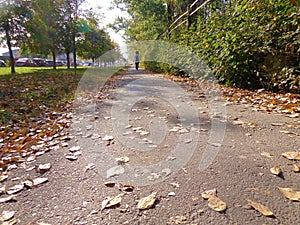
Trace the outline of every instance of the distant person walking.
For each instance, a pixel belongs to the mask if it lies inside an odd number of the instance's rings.
[[[140,56],[138,51],[137,50],[134,58],[136,70],[140,69],[139,68]]]

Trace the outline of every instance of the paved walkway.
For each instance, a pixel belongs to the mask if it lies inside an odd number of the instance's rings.
[[[300,220],[300,205],[283,197],[277,187],[288,187],[300,191],[300,178],[299,173],[292,172],[294,161],[288,160],[280,155],[288,151],[299,151],[299,137],[292,125],[299,123],[299,119],[279,115],[253,111],[251,107],[243,104],[237,105],[224,101],[220,92],[173,82],[160,75],[131,69],[125,75],[120,77],[101,92],[95,93],[96,99],[82,98],[73,115],[71,126],[58,137],[48,144],[47,150],[51,150],[34,161],[25,163],[14,170],[10,171],[10,179],[2,183],[9,187],[25,179],[40,176],[48,178],[48,182],[31,189],[25,189],[17,194],[14,201],[0,203],[1,210],[15,211],[18,224],[37,224],[42,222],[50,224],[211,224],[281,224],[298,225]],[[201,197],[201,192],[216,188],[218,197],[227,204],[227,210],[223,212],[216,212],[208,206],[208,201]],[[157,191],[157,199],[154,206],[147,210],[137,210],[137,204],[140,199],[149,195]],[[248,205],[247,199],[263,204],[271,209],[276,217],[265,217]],[[108,196],[113,197],[119,196],[121,203],[111,207],[100,206]],[[52,168],[41,175],[32,169],[34,165],[51,163]],[[274,166],[279,166],[283,172],[281,177],[271,174],[270,168]]]

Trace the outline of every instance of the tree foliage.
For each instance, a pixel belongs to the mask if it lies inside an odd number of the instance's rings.
[[[300,9],[299,1],[289,0],[213,0],[209,1],[157,0],[149,0],[141,2],[136,0],[115,0],[116,5],[126,7],[131,17],[126,23],[127,27],[126,34],[129,40],[139,40],[160,39],[191,47],[194,53],[200,56],[210,67],[219,81],[226,84],[250,89],[261,88],[277,91],[287,91],[300,92]],[[164,65],[157,63],[149,63],[150,68],[171,73],[178,73],[178,70],[170,65]],[[165,54],[160,57],[169,57]]]

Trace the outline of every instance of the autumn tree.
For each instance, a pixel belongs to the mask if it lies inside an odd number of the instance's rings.
[[[30,11],[28,11],[28,7],[29,1],[15,0],[16,1],[6,0],[4,1],[0,1],[0,33],[2,33],[4,41],[9,51],[11,69],[11,73],[15,73],[15,68],[14,63],[15,61],[12,49],[12,47],[20,45],[24,40],[27,35],[27,32],[25,28],[25,25],[31,17]]]

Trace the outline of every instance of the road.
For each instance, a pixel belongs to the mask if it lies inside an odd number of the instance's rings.
[[[299,161],[286,159],[281,153],[299,151],[299,117],[292,118],[284,114],[270,113],[254,110],[250,104],[243,103],[237,104],[224,100],[221,89],[203,83],[191,82],[175,82],[159,74],[152,74],[143,70],[137,71],[131,69],[123,75],[106,84],[105,88],[91,89],[89,93],[80,93],[80,100],[75,104],[68,128],[51,140],[45,148],[47,152],[32,161],[26,162],[9,172],[9,178],[0,184],[10,187],[28,178],[46,177],[49,181],[32,188],[25,188],[16,194],[15,200],[0,204],[1,210],[14,211],[17,224],[143,224],[217,224],[273,224],[300,225],[300,202],[286,199],[277,187],[290,188],[300,191],[300,174],[292,171]],[[217,189],[217,197],[226,203],[226,209],[219,212],[209,207],[208,201],[201,196],[203,192],[212,189]],[[153,206],[144,210],[136,208],[139,200],[157,191],[157,197]],[[247,199],[265,205],[273,212],[274,216],[264,216],[248,204]],[[43,173],[37,172],[34,167],[51,162],[51,169]],[[272,174],[269,169],[276,166],[283,170],[279,176]]]

